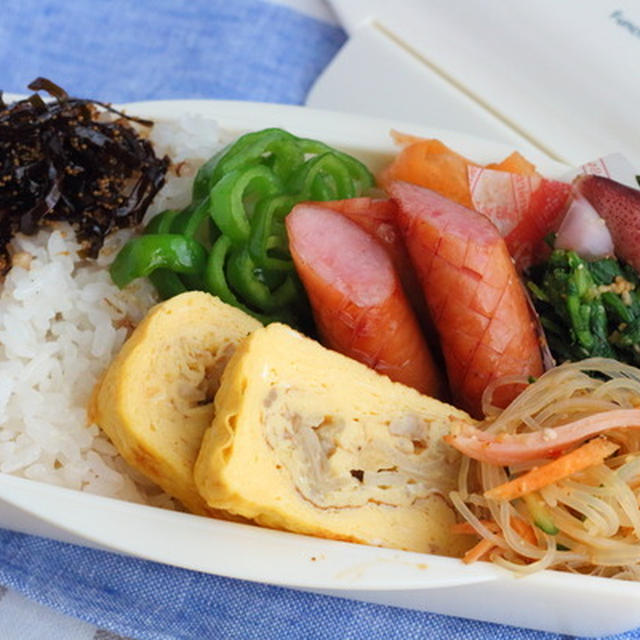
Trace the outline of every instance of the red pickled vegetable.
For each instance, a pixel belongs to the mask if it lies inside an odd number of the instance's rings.
[[[468,167],[472,207],[490,219],[504,238],[510,253],[516,262],[518,272],[543,259],[548,250],[543,239],[551,232],[557,229],[568,206],[571,189],[570,184],[543,178],[536,174],[524,175],[473,166]]]

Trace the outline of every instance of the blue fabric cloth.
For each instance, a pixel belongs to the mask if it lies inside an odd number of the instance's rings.
[[[24,93],[29,82],[38,75],[48,77],[76,96],[119,102],[153,99],[191,98],[217,98],[289,103],[301,103],[314,80],[339,49],[346,37],[341,29],[276,4],[250,0],[4,0],[0,20],[0,88],[7,92]]]
[[[251,0],[161,0],[130,2],[123,0],[4,0],[0,22],[0,88],[10,92],[23,92],[34,77],[47,76],[75,95],[117,102],[166,98],[220,98],[295,103],[302,103],[311,84],[345,41],[343,30],[278,5]],[[522,638],[550,640],[560,636],[399,609],[354,602],[207,575],[117,555],[68,545],[0,529],[0,583],[69,615],[140,640],[208,639],[337,638],[355,640],[434,638]],[[618,638],[640,638],[636,632]]]
[[[410,640],[426,638],[434,640],[519,640],[564,640],[567,636],[518,629],[511,627],[357,602],[203,574],[135,559],[0,530],[0,581],[34,599],[68,614],[139,640],[206,640],[210,639],[243,640],[339,640]],[[640,637],[637,633],[614,637],[620,640]]]

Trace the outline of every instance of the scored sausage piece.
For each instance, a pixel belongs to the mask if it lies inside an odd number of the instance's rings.
[[[388,189],[398,204],[398,224],[419,277],[431,316],[439,336],[453,398],[459,405],[478,417],[482,417],[482,394],[489,383],[504,376],[539,376],[543,370],[542,358],[533,320],[524,291],[505,243],[495,226],[485,217],[430,190],[403,182],[393,182]],[[516,395],[522,387],[513,385],[500,388],[494,400],[505,407]]]
[[[286,219],[290,250],[297,270],[309,298],[319,335],[324,345],[363,363],[394,380],[415,388],[421,392],[438,398],[443,395],[443,384],[417,320],[400,283],[398,275],[386,250],[374,237],[340,214],[319,205],[302,204],[296,206]]]

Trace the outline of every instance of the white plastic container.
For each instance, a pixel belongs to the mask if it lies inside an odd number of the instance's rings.
[[[483,561],[466,567],[460,560],[319,539],[159,509],[87,494],[0,474],[0,523],[2,527],[87,546],[91,546],[203,572],[302,589],[342,597],[575,635],[600,636],[625,631],[640,625],[640,584],[547,571],[521,579]],[[297,134],[314,137],[358,155],[375,171],[397,151],[388,135],[391,128],[419,135],[438,137],[453,148],[481,163],[501,159],[514,148],[455,133],[399,122],[276,105],[209,101],[172,101],[127,105],[127,112],[157,120],[171,119],[188,112],[214,118],[225,129],[238,133],[270,126],[282,126]],[[539,170],[548,177],[561,176],[568,168],[529,151],[527,157],[538,164]]]

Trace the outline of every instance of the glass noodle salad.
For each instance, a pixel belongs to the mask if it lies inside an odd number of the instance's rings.
[[[488,417],[473,430],[464,427],[448,436],[449,442],[469,455],[463,459],[456,491],[451,494],[452,501],[465,521],[454,526],[457,532],[476,532],[482,540],[465,555],[467,563],[482,557],[522,574],[549,568],[620,578],[640,579],[640,390],[640,370],[611,359],[593,358],[552,368],[533,384],[529,385],[504,412],[490,404],[495,385],[484,394]]]

